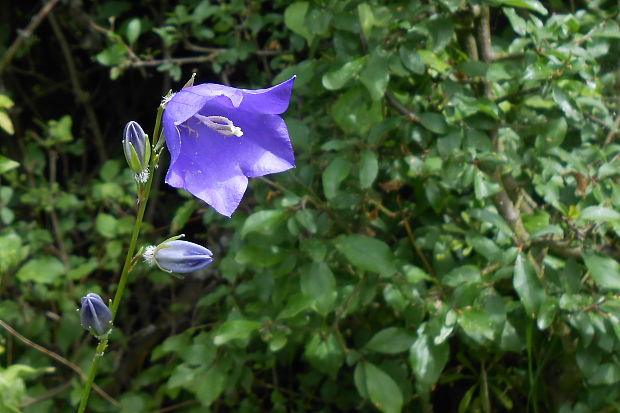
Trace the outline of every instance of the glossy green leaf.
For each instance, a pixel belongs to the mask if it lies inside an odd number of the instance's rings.
[[[545,299],[545,290],[532,265],[523,255],[519,254],[515,262],[513,281],[513,285],[521,300],[526,311],[531,317],[535,317],[539,310],[540,306]]]
[[[584,252],[584,260],[587,268],[597,285],[603,290],[608,290],[615,291],[620,290],[620,265],[617,261],[610,257],[593,251]]]
[[[605,222],[619,220],[620,218],[620,213],[613,209],[608,207],[596,206],[589,206],[584,209],[581,213],[580,218],[596,222]]]
[[[361,153],[360,160],[359,176],[360,184],[361,188],[365,189],[371,187],[377,176],[379,169],[379,164],[377,155],[374,151],[366,150]]]
[[[336,248],[343,253],[350,263],[362,270],[373,272],[377,273],[384,277],[388,277],[394,274],[397,270],[394,264],[394,258],[393,253],[389,246],[383,241],[361,235],[350,235],[338,237],[335,241]]]
[[[365,86],[369,93],[372,100],[380,100],[384,95],[390,78],[388,62],[389,57],[382,51],[378,50],[373,52],[364,69],[360,75],[360,81]]]
[[[368,38],[370,34],[370,30],[371,30],[375,22],[372,6],[367,3],[362,3],[358,5],[357,10],[360,25],[363,33],[366,38]]]
[[[287,27],[293,32],[298,34],[306,39],[308,43],[312,42],[314,36],[310,32],[307,27],[305,22],[307,13],[309,8],[309,3],[305,1],[295,2],[287,7],[284,13],[284,21]]]
[[[118,223],[117,219],[113,216],[109,214],[103,213],[99,213],[96,218],[95,225],[97,232],[102,236],[106,238],[114,238],[117,234],[118,227]]]
[[[362,57],[346,63],[337,69],[326,73],[322,78],[322,83],[325,88],[329,90],[337,90],[342,88],[352,78],[361,71],[367,61],[367,57]]]
[[[369,350],[385,354],[397,354],[408,350],[411,346],[414,340],[414,335],[403,328],[397,327],[388,327],[377,332],[368,342],[365,347]]]
[[[437,382],[448,360],[449,352],[448,341],[438,345],[433,343],[432,339],[427,333],[423,332],[416,339],[410,350],[409,359],[411,367],[418,382],[417,385],[420,392],[427,394],[430,390]]]
[[[432,132],[439,134],[443,134],[447,132],[447,125],[444,118],[441,114],[437,113],[429,112],[425,112],[420,117],[420,121],[423,126]]]
[[[314,368],[328,375],[334,380],[338,372],[344,361],[344,353],[337,339],[334,334],[327,335],[314,332],[311,336],[305,347],[304,356]]]
[[[564,117],[550,120],[543,127],[541,133],[537,136],[535,145],[538,150],[545,151],[558,146],[562,144],[566,135],[568,126]]]
[[[351,166],[350,162],[341,157],[336,157],[325,169],[322,175],[323,189],[325,196],[328,200],[335,197],[339,186],[349,174]]]
[[[494,1],[502,5],[515,7],[520,8],[528,9],[539,13],[543,15],[547,15],[548,13],[547,9],[543,5],[540,1],[536,0],[496,0]]]
[[[140,18],[132,18],[128,23],[126,29],[126,36],[129,44],[132,45],[136,42],[139,37],[141,33],[142,26]]]
[[[2,174],[7,172],[18,167],[21,164],[4,156],[0,155],[0,174]]]
[[[327,264],[323,262],[321,263],[314,263],[302,269],[300,280],[302,293],[313,299],[313,309],[318,313],[322,315],[327,315],[333,308],[337,295],[335,278],[331,270]]]
[[[54,283],[62,277],[65,273],[65,267],[60,260],[51,256],[42,256],[28,261],[17,271],[16,278],[22,282],[33,282],[43,284],[50,284]]]
[[[385,413],[397,413],[401,412],[403,405],[403,397],[400,389],[392,377],[373,364],[367,361],[362,361],[360,368],[362,372],[360,374],[365,385],[365,389],[368,396],[376,408]]]
[[[271,234],[278,229],[279,224],[283,222],[287,216],[286,211],[284,210],[262,210],[254,213],[245,220],[241,229],[241,235],[243,239],[248,234],[254,232],[262,234]]]
[[[0,109],[0,129],[4,130],[7,134],[12,135],[14,134],[15,130],[11,119],[6,111]]]
[[[257,321],[245,320],[230,320],[221,325],[217,330],[214,337],[214,342],[217,346],[221,346],[229,341],[237,339],[248,339],[252,333],[261,327],[262,323]]]

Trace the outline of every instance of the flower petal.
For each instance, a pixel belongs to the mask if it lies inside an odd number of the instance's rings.
[[[238,89],[218,84],[205,84],[189,87],[177,93],[168,103],[163,118],[163,127],[171,157],[170,167],[166,176],[166,183],[174,187],[183,188],[206,202],[223,215],[230,216],[238,206],[247,187],[248,177],[256,177],[283,171],[294,167],[294,155],[286,125],[278,115],[287,109],[295,77],[287,81],[267,89],[252,90]],[[224,117],[242,131],[242,136],[225,136],[209,128],[205,123],[193,117],[197,114],[206,117]]]

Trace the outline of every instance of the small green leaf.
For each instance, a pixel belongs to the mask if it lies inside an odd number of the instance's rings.
[[[18,167],[21,164],[2,155],[0,155],[0,174],[6,173],[7,172]]]
[[[14,134],[14,127],[12,122],[8,114],[8,113],[3,110],[0,110],[0,128],[4,130],[7,134],[12,135]]]
[[[373,15],[372,7],[366,3],[361,3],[363,4],[358,5],[358,15],[361,28],[363,33],[366,38],[368,38],[370,34],[370,30],[371,30],[375,22],[374,13]]]
[[[546,298],[545,290],[532,265],[523,255],[519,254],[516,259],[515,264],[513,280],[513,285],[519,296],[527,314],[533,317],[537,315],[541,304]]]
[[[367,60],[367,57],[362,57],[346,63],[337,69],[326,73],[322,78],[322,83],[325,88],[329,90],[338,90],[345,86],[346,83],[363,68]]]
[[[250,264],[265,267],[274,266],[286,258],[287,254],[282,248],[277,245],[272,245],[268,243],[247,243],[236,253],[235,258],[236,262],[243,265]]]
[[[351,235],[338,237],[335,242],[337,249],[344,254],[351,264],[363,270],[377,273],[384,277],[388,277],[397,272],[394,262],[395,258],[391,249],[384,241],[377,239],[361,235]]]
[[[8,109],[14,106],[14,102],[6,95],[2,94],[0,94],[0,108],[4,109]]]
[[[177,208],[172,219],[171,224],[171,233],[178,233],[185,225],[189,219],[196,210],[200,204],[194,199],[190,199]]]
[[[536,139],[535,146],[538,150],[543,152],[555,147],[561,145],[566,135],[567,129],[567,123],[564,117],[560,117],[549,121],[544,125],[541,132]]]
[[[376,408],[385,413],[400,413],[403,406],[403,396],[399,387],[392,377],[370,362],[365,361],[361,361],[363,373],[361,374],[365,380],[365,389],[370,399]]]
[[[241,230],[241,237],[244,238],[249,233],[256,232],[262,234],[273,234],[277,229],[279,224],[284,221],[287,216],[286,210],[264,210],[253,213],[246,219]]]
[[[432,132],[439,134],[445,134],[447,131],[447,125],[444,118],[445,117],[438,113],[428,112],[424,112],[420,117],[420,122],[424,127]]]
[[[411,50],[404,46],[399,47],[399,56],[402,62],[407,69],[413,73],[419,75],[423,74],[425,69],[424,63],[419,55],[415,51]]]
[[[111,215],[104,213],[98,213],[95,223],[95,228],[99,234],[106,238],[113,238],[117,235],[118,223],[117,219]]]
[[[456,287],[463,284],[473,284],[481,282],[481,276],[479,268],[473,265],[466,265],[455,268],[448,273],[444,275],[441,279],[442,283],[450,287]]]
[[[132,45],[136,42],[139,37],[141,33],[141,20],[138,18],[133,18],[128,22],[126,30],[126,36],[129,44]]]
[[[284,13],[284,20],[285,24],[290,30],[306,39],[308,43],[311,43],[313,39],[313,34],[311,34],[307,27],[306,21],[305,21],[309,6],[309,3],[305,1],[291,3],[286,9]]]
[[[548,13],[547,9],[537,0],[496,0],[500,5],[509,6],[520,8],[528,9],[539,13],[543,15],[547,15]]]
[[[314,299],[305,295],[301,293],[296,293],[288,297],[285,307],[282,310],[277,317],[279,319],[283,319],[290,318],[294,317],[312,306],[314,302]]]
[[[302,270],[300,280],[302,293],[307,296],[313,299],[313,309],[318,313],[324,316],[328,314],[333,308],[337,295],[335,278],[327,263],[322,262],[320,263],[314,263],[307,266]]]
[[[65,273],[65,268],[61,261],[54,257],[50,256],[44,256],[44,257],[32,259],[27,262],[20,268],[16,275],[17,279],[23,282],[29,282],[31,281],[36,283],[47,284],[53,283]]]
[[[51,139],[48,144],[51,145],[61,143],[66,143],[72,141],[74,138],[72,134],[72,119],[70,115],[66,115],[57,120],[52,120],[48,121],[48,129]]]
[[[387,55],[379,50],[373,52],[366,66],[360,75],[360,81],[367,89],[371,97],[371,99],[375,101],[383,98],[390,78],[389,71],[389,59]]]
[[[620,264],[612,258],[593,251],[584,253],[584,260],[587,268],[597,285],[603,290],[611,290],[615,291],[620,290]]]
[[[345,158],[338,157],[333,160],[323,172],[322,177],[323,189],[325,196],[328,200],[332,199],[336,196],[338,188],[341,183],[349,174],[351,165]]]
[[[193,382],[196,397],[203,407],[207,407],[217,400],[225,388],[228,378],[226,363],[217,362],[202,374],[196,376]]]
[[[306,345],[304,355],[311,365],[318,370],[330,376],[334,381],[338,372],[344,361],[344,353],[338,341],[337,337],[333,334],[326,335],[319,333],[313,333]]]
[[[426,333],[424,328],[418,329],[418,336],[411,347],[409,357],[410,364],[418,382],[417,385],[419,391],[427,396],[431,389],[437,382],[448,360],[449,354],[449,349],[448,342],[445,341],[438,345],[433,343],[433,339]]]
[[[474,178],[474,192],[477,199],[483,199],[493,195],[497,193],[501,190],[500,185],[489,178],[482,171],[478,170],[477,171]]]
[[[245,320],[230,320],[227,321],[219,327],[214,337],[214,341],[215,345],[219,346],[235,339],[247,339],[255,331],[261,327],[262,323],[257,321]]]
[[[580,218],[596,222],[603,222],[612,221],[620,219],[620,213],[615,210],[611,208],[598,206],[591,206],[584,209],[581,213]]]
[[[378,159],[377,155],[374,151],[366,150],[361,153],[359,176],[360,184],[361,188],[366,189],[371,187],[377,176],[379,168]]]
[[[411,346],[414,340],[413,335],[403,328],[397,327],[388,327],[382,330],[381,330],[374,335],[365,346],[368,350],[386,354],[397,354],[408,350]]]

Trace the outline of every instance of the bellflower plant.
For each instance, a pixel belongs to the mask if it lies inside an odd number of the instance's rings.
[[[175,94],[167,104],[163,117],[163,127],[167,146],[171,156],[170,166],[166,176],[166,183],[174,187],[183,188],[213,207],[220,214],[230,217],[238,206],[247,187],[249,177],[258,177],[287,170],[295,166],[294,154],[286,125],[280,115],[288,108],[295,77],[268,89],[249,90],[209,83],[188,87]]]
[[[123,134],[123,148],[128,165],[136,175],[137,211],[123,267],[110,309],[97,294],[90,293],[81,300],[81,324],[99,339],[82,393],[78,413],[85,413],[91,389],[96,377],[99,363],[108,345],[110,327],[117,314],[129,274],[141,257],[167,272],[188,273],[200,269],[213,262],[213,254],[208,248],[190,242],[179,240],[182,236],[174,236],[156,246],[150,246],[135,254],[143,220],[153,180],[153,170],[157,167],[163,149],[162,130],[172,159],[165,181],[172,186],[185,189],[215,208],[221,215],[230,216],[238,206],[247,187],[248,178],[284,171],[294,167],[294,156],[286,125],[280,116],[288,107],[295,78],[267,89],[247,90],[215,84],[204,84],[193,86],[193,76],[183,89],[170,98],[166,97],[159,106],[151,141],[138,123],[131,121],[125,126]]]

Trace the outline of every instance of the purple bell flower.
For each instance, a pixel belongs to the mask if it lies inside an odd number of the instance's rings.
[[[148,137],[138,123],[134,121],[130,121],[126,125],[124,129],[122,142],[125,156],[129,165],[136,174],[140,174],[147,168],[151,153],[151,146]]]
[[[294,154],[286,125],[279,115],[288,108],[295,77],[268,89],[251,90],[239,89],[217,84],[202,84],[182,89],[169,100],[163,115],[163,125],[166,141],[171,157],[170,166],[166,176],[166,183],[177,188],[183,188],[213,207],[220,214],[230,217],[238,206],[247,187],[249,177],[258,177],[287,170],[295,166]]]
[[[191,242],[175,239],[170,241],[166,241],[155,247],[147,247],[143,257],[149,262],[154,262],[161,269],[168,272],[187,273],[198,270],[206,266],[212,262],[212,252],[203,246]]]
[[[97,336],[102,336],[108,332],[111,326],[112,319],[112,315],[111,311],[98,294],[90,293],[81,299],[81,309],[80,313],[81,319],[81,325],[86,329],[91,329],[95,332]]]

